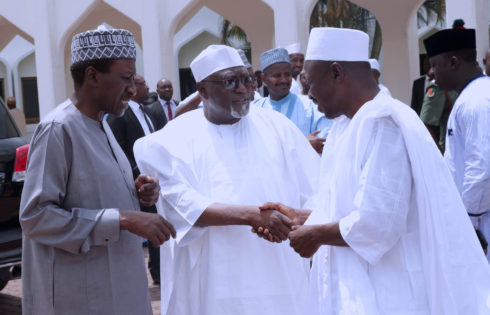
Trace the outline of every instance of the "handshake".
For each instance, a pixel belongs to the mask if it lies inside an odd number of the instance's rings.
[[[288,238],[290,246],[301,256],[307,258],[312,257],[321,245],[349,246],[341,236],[338,222],[334,222],[318,225],[311,225],[303,226],[304,223],[311,213],[311,210],[304,210],[294,209],[279,203],[267,203],[259,207],[260,212],[259,219],[252,223],[252,231],[260,237],[270,241],[279,243]]]
[[[280,203],[275,203],[269,202],[259,207],[260,211],[258,219],[252,223],[252,232],[257,234],[260,237],[273,242],[280,243],[288,238],[289,233],[305,223],[311,211],[307,210],[300,210],[289,207]]]

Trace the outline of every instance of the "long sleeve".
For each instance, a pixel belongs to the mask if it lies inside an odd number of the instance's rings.
[[[199,185],[197,179],[190,163],[169,152],[164,146],[146,139],[141,139],[135,142],[134,150],[136,161],[140,170],[144,173],[157,177],[162,188],[158,204],[159,211],[163,211],[163,216],[172,223],[177,233],[177,241],[180,245],[184,245],[198,237],[206,230],[202,227],[194,227],[195,223],[207,207],[214,202],[194,189]],[[184,146],[181,144],[180,149],[185,150]]]
[[[478,215],[490,210],[490,135],[489,131],[490,125],[490,106],[485,102],[477,104],[467,104],[470,106],[465,106],[460,113],[460,119],[461,129],[464,130],[464,174],[462,192],[462,197],[466,210],[470,213]]]
[[[95,209],[73,208],[65,209],[63,206],[65,198],[69,192],[67,190],[68,181],[71,174],[72,144],[71,139],[63,129],[63,125],[56,123],[50,123],[38,127],[32,141],[30,148],[26,178],[22,196],[20,212],[20,222],[25,236],[45,245],[59,248],[75,254],[88,252],[92,246],[105,245],[117,241],[119,237],[119,213],[117,209]]]
[[[411,168],[401,132],[391,119],[384,118],[379,120],[376,131],[368,144],[365,156],[365,163],[362,169],[354,202],[354,209],[345,217],[341,219],[339,223],[342,236],[349,246],[358,254],[368,262],[374,264],[389,250],[394,246],[406,229],[412,186]]]

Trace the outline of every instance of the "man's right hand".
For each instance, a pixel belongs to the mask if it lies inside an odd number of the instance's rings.
[[[267,239],[272,242],[277,242],[279,243],[287,239],[289,233],[292,229],[294,222],[286,216],[278,211],[272,210],[260,210],[260,211],[256,219],[251,223],[253,230],[257,231],[258,230],[267,229],[268,233],[262,237]]]
[[[174,239],[177,233],[171,223],[167,221],[161,216],[155,213],[149,213],[138,211],[120,211],[120,230],[127,230],[132,233],[147,239],[155,246],[159,246],[169,239],[171,235]]]
[[[323,150],[324,142],[327,140],[324,138],[320,138],[316,136],[321,132],[321,130],[317,130],[307,136],[307,139],[316,152],[321,154]]]

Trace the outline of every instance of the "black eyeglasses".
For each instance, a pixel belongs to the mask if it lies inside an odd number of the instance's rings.
[[[240,83],[247,87],[251,87],[254,81],[252,77],[250,76],[245,76],[243,77],[237,77],[225,78],[221,80],[204,80],[200,82],[204,82],[221,83],[226,90],[230,90],[231,91],[236,90],[239,86]]]

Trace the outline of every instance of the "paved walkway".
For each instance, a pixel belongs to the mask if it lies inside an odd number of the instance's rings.
[[[11,315],[22,315],[21,304],[21,299],[22,283],[20,278],[15,280],[11,280],[7,285],[0,293],[0,314]],[[160,302],[160,287],[152,284],[151,276],[148,273],[149,283],[149,289],[152,302],[152,306],[154,315],[158,315],[161,313]],[[147,249],[144,247],[145,261],[147,263],[148,256]]]

